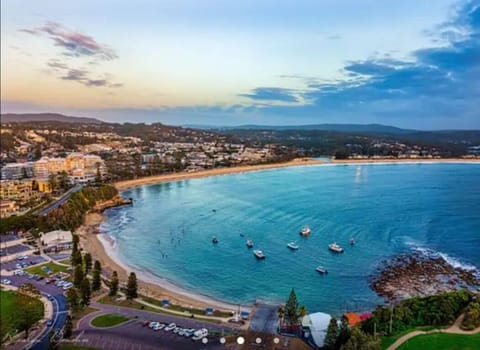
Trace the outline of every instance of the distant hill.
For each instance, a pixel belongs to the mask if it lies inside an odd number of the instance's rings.
[[[281,126],[259,125],[243,125],[228,127],[220,127],[201,125],[189,125],[188,127],[200,129],[234,130],[235,129],[264,130],[274,130],[278,131],[285,130],[315,130],[332,131],[350,133],[373,133],[377,134],[381,133],[388,134],[405,134],[414,132],[417,130],[403,129],[396,127],[377,124],[313,124],[309,125],[293,125]]]
[[[65,116],[61,114],[51,113],[43,113],[21,114],[16,114],[10,113],[8,114],[1,114],[0,119],[2,123],[19,122],[17,123],[28,122],[36,122],[53,121],[65,123],[76,123],[95,124],[99,124],[104,122],[94,118]]]

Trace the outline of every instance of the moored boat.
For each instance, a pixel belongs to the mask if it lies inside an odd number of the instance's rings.
[[[218,238],[214,236],[212,239],[212,243],[217,244],[219,242]]]
[[[265,257],[266,257],[262,251],[257,249],[258,250],[254,250],[253,253],[257,259],[265,259]]]
[[[354,238],[351,238],[349,242],[351,246],[355,245],[355,243],[356,243]]]
[[[288,248],[292,250],[298,250],[299,248],[299,246],[295,243],[297,242],[289,242],[287,245]]]
[[[253,241],[250,239],[249,238],[246,242],[246,244],[248,248],[252,248],[253,246]]]
[[[330,250],[336,253],[343,253],[344,251],[344,249],[335,242],[333,243],[328,246],[329,250]]]
[[[309,236],[311,233],[311,229],[307,226],[305,226],[305,228],[304,226],[300,232],[300,235],[304,237]]]
[[[327,268],[326,270],[325,268],[321,266],[317,266],[316,269],[316,271],[320,273],[321,274],[328,274]]]

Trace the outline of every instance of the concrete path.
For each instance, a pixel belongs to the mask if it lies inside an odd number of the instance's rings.
[[[456,320],[453,325],[448,328],[444,329],[437,329],[429,331],[413,331],[401,337],[386,349],[389,350],[394,350],[404,343],[410,339],[419,335],[439,333],[460,334],[466,335],[470,335],[480,333],[480,327],[470,331],[465,331],[460,328],[461,323],[464,317],[464,314],[461,314]]]

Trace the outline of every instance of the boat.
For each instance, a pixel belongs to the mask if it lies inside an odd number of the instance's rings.
[[[299,248],[299,246],[295,243],[297,242],[291,242],[287,244],[287,247],[292,250],[298,250]]]
[[[355,245],[355,243],[356,243],[354,238],[351,238],[349,242],[351,246]]]
[[[311,233],[311,229],[307,226],[306,226],[300,231],[300,235],[304,237],[309,236]]]
[[[246,241],[246,244],[248,248],[252,248],[253,246],[253,241],[249,239]]]
[[[328,246],[329,250],[330,250],[336,253],[343,253],[344,251],[345,250],[336,243],[335,241],[334,243],[333,243]]]
[[[321,266],[317,266],[315,270],[321,274],[328,274],[328,272],[325,268]]]
[[[253,253],[257,259],[265,259],[265,257],[266,257],[262,251],[257,249],[258,250],[254,250]]]
[[[244,233],[240,233],[240,237],[244,237],[245,236]]]
[[[212,243],[217,244],[219,242],[218,238],[214,236],[212,239]]]

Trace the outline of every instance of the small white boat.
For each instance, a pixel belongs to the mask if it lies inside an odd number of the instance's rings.
[[[249,238],[246,242],[246,244],[248,248],[252,248],[253,246],[253,241],[250,239]]]
[[[316,271],[320,273],[321,274],[328,274],[328,272],[325,268],[321,266],[317,266],[316,269]]]
[[[306,226],[300,231],[300,235],[304,237],[309,236],[311,233],[311,229],[307,226]]]
[[[297,242],[291,242],[287,244],[287,247],[292,250],[298,250],[299,248],[299,246],[295,243]]]
[[[266,256],[264,254],[261,250],[254,250],[253,253],[257,259],[265,259]]]
[[[330,250],[336,253],[343,253],[344,251],[345,250],[336,243],[335,241],[334,243],[333,243],[328,246],[329,250]]]

